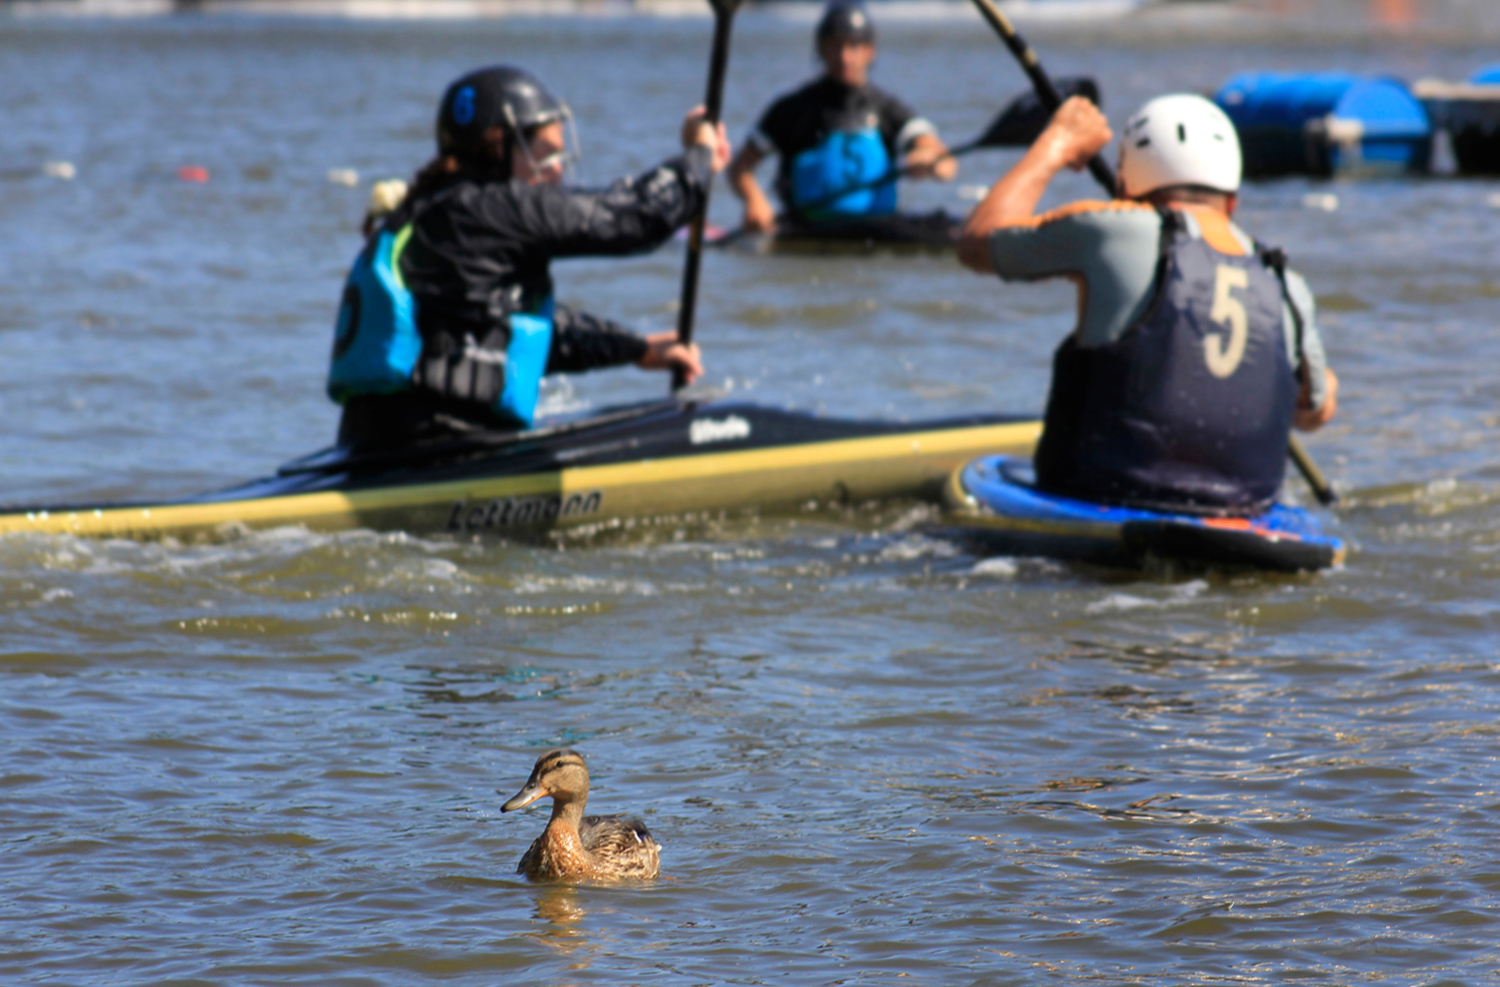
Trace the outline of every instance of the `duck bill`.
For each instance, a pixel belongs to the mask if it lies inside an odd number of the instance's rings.
[[[542,785],[528,785],[501,806],[502,813],[520,809],[550,794]]]

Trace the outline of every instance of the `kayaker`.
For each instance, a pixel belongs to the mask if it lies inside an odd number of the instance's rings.
[[[912,170],[912,177],[951,180],[957,175],[957,161],[949,156],[933,125],[894,97],[870,84],[867,77],[876,55],[875,26],[866,8],[856,0],[831,0],[816,29],[816,52],[826,71],[820,78],[772,103],[729,167],[730,188],[744,201],[743,227],[750,232],[771,232],[776,226],[776,211],[753,172],[769,155],[780,155],[775,188],[790,218],[798,220],[838,217],[887,215],[896,212],[896,181],[840,196],[839,190],[878,179],[900,166]]]
[[[570,111],[533,76],[513,66],[496,66],[469,73],[449,86],[438,109],[436,157],[417,174],[402,202],[379,223],[351,272],[340,310],[328,383],[329,395],[344,405],[338,443],[351,447],[388,446],[479,429],[512,430],[532,423],[540,377],[633,363],[646,369],[683,369],[689,381],[703,373],[697,347],[679,345],[673,332],[640,337],[613,322],[554,303],[549,264],[555,258],[630,254],[655,248],[694,215],[712,178],[731,157],[723,126],[709,126],[700,110],[688,112],[680,135],[686,153],[600,191],[564,186]]]
[[[1315,322],[1314,298],[1302,277],[1286,268],[1284,256],[1253,241],[1232,222],[1243,169],[1235,127],[1217,106],[1197,95],[1169,95],[1147,102],[1124,126],[1119,162],[1120,198],[1112,202],[1080,201],[1037,217],[1033,212],[1052,178],[1064,167],[1079,171],[1113,138],[1107,120],[1093,104],[1079,97],[1066,101],[1021,161],[996,183],[968,221],[959,244],[959,259],[970,268],[1009,280],[1069,278],[1079,286],[1078,326],[1057,350],[1043,433],[1034,459],[1038,486],[1045,491],[1096,502],[1247,515],[1268,507],[1283,482],[1291,427],[1312,432],[1334,417],[1337,388]]]

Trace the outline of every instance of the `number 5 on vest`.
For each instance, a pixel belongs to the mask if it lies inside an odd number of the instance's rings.
[[[1213,304],[1210,314],[1211,321],[1225,325],[1229,330],[1229,339],[1226,347],[1223,336],[1217,333],[1206,334],[1203,341],[1205,360],[1210,373],[1219,378],[1226,378],[1233,374],[1243,358],[1248,337],[1248,317],[1243,303],[1230,294],[1233,289],[1247,289],[1249,284],[1248,271],[1227,265],[1218,265]]]

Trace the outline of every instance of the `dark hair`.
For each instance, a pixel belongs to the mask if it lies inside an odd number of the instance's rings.
[[[418,170],[409,187],[405,202],[421,197],[452,180],[454,176],[467,172],[478,176],[491,177],[497,174],[505,178],[510,178],[513,148],[507,132],[502,128],[494,127],[485,132],[483,150],[477,155],[465,155],[439,154]],[[528,140],[536,128],[531,128],[523,138]]]
[[[1182,201],[1215,206],[1235,194],[1201,185],[1187,184],[1179,184],[1156,189],[1139,197],[1142,200],[1163,205],[1170,201]]]

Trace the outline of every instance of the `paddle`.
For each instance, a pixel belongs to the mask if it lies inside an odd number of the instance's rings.
[[[1336,491],[1302,444],[1297,436],[1289,435],[1288,455],[1311,489],[1319,503],[1325,506],[1331,506],[1339,501],[1339,497]]]
[[[1052,112],[1034,92],[1026,92],[1016,98],[997,115],[983,133],[973,140],[949,149],[936,160],[961,157],[978,150],[1009,147],[1027,147],[1037,139],[1050,120]],[[808,212],[822,208],[849,194],[872,189],[915,173],[916,166],[893,168],[876,179],[849,186],[797,207],[799,211]],[[1084,96],[1097,105],[1100,100],[1097,83],[1090,77],[1068,77],[1057,80],[1057,87],[1064,98],[1076,95]]]
[[[706,119],[709,124],[717,126],[721,115],[724,81],[726,76],[733,16],[740,0],[709,0],[714,12],[715,23],[705,101]],[[712,183],[704,191],[702,203],[692,222],[684,270],[677,329],[678,342],[685,346],[691,344],[697,293],[703,248],[704,232]],[[682,370],[676,369],[673,374],[672,388],[675,393],[686,385],[686,379]]]
[[[1042,104],[1050,113],[1062,105],[1063,98],[1041,65],[1038,57],[992,0],[972,0],[980,13],[1001,38],[1028,76]],[[1294,434],[1289,437],[1288,455],[1321,504],[1328,506],[1337,502],[1338,495]],[[1118,183],[1112,168],[1097,154],[1088,164],[1089,171],[1110,196],[1118,194]]]

